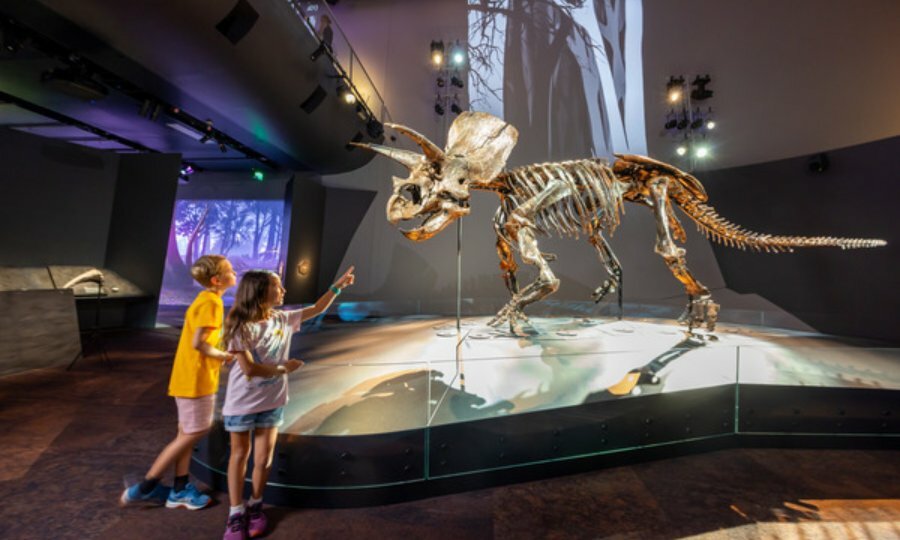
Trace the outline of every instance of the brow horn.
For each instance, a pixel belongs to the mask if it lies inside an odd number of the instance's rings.
[[[419,165],[423,159],[422,155],[411,151],[375,144],[350,142],[351,145],[371,150],[386,156],[402,164],[410,170]]]
[[[426,158],[430,161],[438,161],[444,159],[444,152],[436,145],[421,134],[405,126],[391,123],[385,123],[384,125],[396,130],[412,139],[422,148]]]

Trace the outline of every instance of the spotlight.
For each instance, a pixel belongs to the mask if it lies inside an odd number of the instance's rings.
[[[439,41],[431,41],[431,58],[432,62],[435,66],[439,66],[443,65],[444,59],[444,45],[443,41],[437,40]]]
[[[356,102],[356,98],[352,91],[344,84],[340,84],[337,88],[337,94],[341,100],[348,104],[353,104]]]
[[[676,103],[682,98],[682,90],[684,83],[684,78],[681,76],[677,77],[671,76],[669,80],[666,84],[668,99],[671,103]]]
[[[194,173],[195,169],[189,164],[185,164],[181,169],[180,171],[180,175],[183,176],[188,176]]]
[[[224,142],[219,142],[218,145],[218,147],[221,153],[226,153],[227,151],[227,147]]]
[[[254,179],[255,180],[259,182],[263,181],[265,177],[265,173],[261,170],[257,169],[252,169],[252,175]]]
[[[708,74],[703,77],[696,76],[691,85],[696,88],[691,93],[691,98],[696,101],[700,101],[708,99],[713,96],[713,91],[706,88],[706,85],[712,82]]]
[[[679,119],[676,126],[678,130],[685,130],[688,126],[688,120],[687,111],[683,111]]]
[[[451,60],[452,64],[458,67],[464,65],[466,57],[464,49],[459,43],[459,41],[457,41],[451,50]]]
[[[677,118],[674,110],[670,110],[666,117],[666,121],[664,125],[664,130],[674,130],[677,125]]]
[[[464,84],[462,80],[458,76],[454,75],[451,79],[451,85],[460,88],[460,89],[464,88]]]
[[[826,153],[820,153],[808,158],[807,162],[808,170],[814,173],[824,173],[828,169],[830,164],[828,156]]]
[[[706,126],[707,129],[710,130],[714,129],[716,126],[716,122],[712,120],[708,120],[710,121],[707,121]]]
[[[436,80],[436,83],[439,88],[443,88],[444,87],[446,83],[445,79],[441,76],[438,76]]]
[[[454,102],[451,106],[451,111],[455,114],[459,115],[462,111],[462,110],[458,104],[459,103]]]
[[[445,110],[443,106],[440,102],[441,101],[436,101],[434,106],[434,110],[436,114],[441,115],[441,116],[445,114]]]
[[[208,134],[204,134],[199,140],[200,144],[204,144],[210,141],[211,139],[211,135],[207,133]]]
[[[690,128],[693,130],[699,129],[703,124],[703,120],[698,111],[696,111],[693,119],[690,124]]]
[[[683,146],[678,146],[676,149],[676,154],[680,156],[684,156],[687,152],[687,148],[686,147],[682,145]]]
[[[704,158],[708,157],[709,153],[709,151],[708,147],[704,146],[698,146],[695,152],[696,157],[699,158]]]

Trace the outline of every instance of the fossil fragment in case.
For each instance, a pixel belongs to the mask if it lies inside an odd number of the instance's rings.
[[[699,180],[671,165],[642,156],[617,154],[613,164],[598,158],[538,164],[504,170],[509,155],[519,136],[516,128],[495,116],[478,112],[464,112],[451,125],[445,151],[406,125],[385,124],[416,141],[423,153],[373,144],[355,144],[392,158],[410,170],[409,178],[393,178],[394,191],[387,204],[387,218],[391,224],[424,218],[417,227],[400,231],[411,240],[424,242],[470,211],[469,201],[471,189],[496,192],[501,202],[493,221],[501,270],[511,298],[489,323],[494,326],[508,323],[513,334],[524,334],[522,324],[528,322],[522,308],[555,292],[560,285],[549,264],[556,257],[540,252],[537,235],[586,236],[610,276],[591,295],[597,303],[608,294],[616,291],[621,314],[622,298],[622,269],[604,234],[612,234],[619,224],[624,202],[638,203],[653,211],[657,230],[655,250],[687,291],[688,303],[679,320],[692,335],[697,328],[715,329],[719,309],[710,292],[688,269],[684,251],[675,241],[686,242],[685,232],[674,212],[675,205],[697,224],[700,231],[712,240],[733,247],[771,252],[791,251],[797,247],[831,246],[846,249],[884,246],[887,242],[877,239],[784,236],[754,233],[727,221],[706,203],[708,196]],[[518,286],[516,252],[522,262],[538,268],[538,278],[523,287]]]

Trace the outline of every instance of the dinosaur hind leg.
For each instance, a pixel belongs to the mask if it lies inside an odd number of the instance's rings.
[[[672,234],[668,217],[671,211],[667,194],[668,177],[658,177],[648,182],[653,204],[652,205],[656,220],[657,236],[655,251],[662,256],[673,275],[684,285],[690,300],[678,321],[688,326],[690,333],[696,327],[705,326],[710,331],[714,330],[717,319],[719,306],[712,300],[710,291],[695,278],[686,266],[685,250],[676,246]]]
[[[619,319],[623,319],[623,302],[622,275],[621,266],[618,260],[601,231],[595,229],[595,232],[588,238],[597,251],[599,257],[609,276],[591,295],[593,300],[598,304],[609,292],[616,292],[618,299]]]

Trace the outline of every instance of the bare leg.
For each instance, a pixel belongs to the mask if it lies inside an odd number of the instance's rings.
[[[608,273],[610,278],[604,281],[602,285],[595,290],[592,295],[593,300],[598,304],[604,296],[610,292],[617,292],[619,313],[619,319],[623,319],[623,305],[622,274],[621,267],[615,255],[612,251],[607,241],[600,230],[596,230],[590,237],[590,241],[597,251],[601,261]]]
[[[273,455],[278,433],[277,427],[270,428],[257,428],[254,438],[254,465],[252,473],[252,497],[256,499],[261,499],[271,468]]]
[[[687,324],[690,333],[695,327],[705,325],[709,331],[714,331],[719,306],[712,301],[710,291],[692,276],[686,265],[685,250],[676,246],[671,234],[669,216],[670,212],[667,194],[668,177],[658,177],[648,182],[653,203],[652,207],[656,218],[657,232],[657,239],[655,251],[663,257],[670,270],[677,279],[683,283],[689,296],[689,301],[685,311],[679,319],[682,324]]]
[[[229,500],[231,506],[237,506],[243,503],[243,491],[245,480],[247,464],[250,453],[250,449],[251,441],[250,432],[230,432],[231,450],[227,472]]]
[[[188,473],[189,462],[192,449],[209,431],[205,431],[197,433],[185,434],[179,425],[176,437],[162,450],[145,476],[148,480],[152,478],[160,479],[172,465],[175,465],[175,471],[176,475],[180,476]]]

